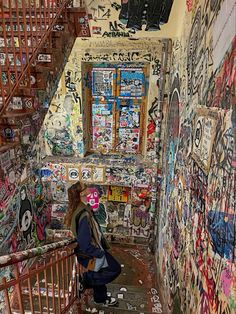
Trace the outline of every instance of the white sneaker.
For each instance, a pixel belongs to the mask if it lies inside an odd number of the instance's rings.
[[[116,298],[112,297],[108,297],[105,303],[103,304],[106,306],[115,306],[118,302]]]
[[[112,297],[107,297],[106,301],[103,303],[101,303],[93,302],[98,305],[109,306],[115,306],[118,302],[116,298]]]
[[[81,274],[78,276],[77,277],[77,295],[80,300],[81,296],[85,289],[84,287],[83,278]]]

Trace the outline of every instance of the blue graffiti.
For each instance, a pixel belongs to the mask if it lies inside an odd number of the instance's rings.
[[[51,170],[47,168],[42,168],[40,171],[40,177],[43,178],[47,178],[51,176],[52,174],[52,170]]]
[[[168,171],[165,173],[168,173],[169,174],[167,178],[166,191],[167,195],[170,195],[174,187],[173,183],[174,175],[175,155],[176,147],[176,142],[174,141],[170,141],[168,146],[166,156],[167,164],[166,166]]]
[[[207,226],[212,239],[212,243],[214,252],[219,254],[223,258],[225,258],[233,262],[234,258],[234,248],[235,242],[234,231],[235,233],[234,226],[234,218],[235,218],[233,214],[228,214],[223,212],[213,211],[212,210],[208,212],[207,219]]]

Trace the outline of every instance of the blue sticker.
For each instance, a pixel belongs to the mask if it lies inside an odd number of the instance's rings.
[[[233,261],[234,252],[235,238],[235,228],[234,223],[235,215],[222,212],[214,211],[208,211],[207,220],[207,226],[212,239],[212,243],[214,252],[219,254],[223,258]]]

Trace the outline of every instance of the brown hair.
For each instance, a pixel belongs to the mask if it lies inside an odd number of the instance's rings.
[[[65,225],[68,227],[72,226],[71,225],[71,222],[72,216],[75,210],[77,209],[78,205],[81,201],[80,193],[87,187],[82,183],[78,181],[69,188],[68,189],[68,198],[69,202],[68,206],[68,210],[65,216],[64,221]]]

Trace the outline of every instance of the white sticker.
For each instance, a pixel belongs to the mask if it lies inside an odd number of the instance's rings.
[[[118,293],[117,298],[119,299],[123,299],[124,297],[124,295],[120,293]]]

